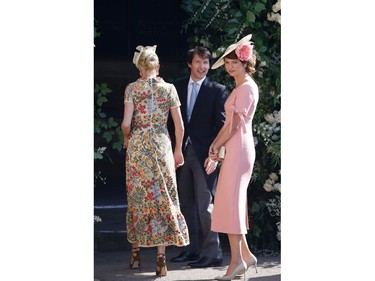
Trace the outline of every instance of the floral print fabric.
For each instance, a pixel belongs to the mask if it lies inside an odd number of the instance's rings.
[[[181,106],[175,87],[159,78],[146,80],[139,79],[126,87],[125,94],[125,102],[132,102],[134,106],[129,143],[126,153],[126,178],[128,207],[126,216],[127,236],[129,242],[145,247],[169,245],[183,246],[189,244],[189,237],[186,222],[180,210],[172,148],[167,128],[169,108]]]

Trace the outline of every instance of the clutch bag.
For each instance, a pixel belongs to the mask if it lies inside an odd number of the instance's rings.
[[[225,156],[225,146],[223,146],[225,145],[221,146],[219,150],[218,155],[219,160],[222,160],[220,161],[224,160]]]

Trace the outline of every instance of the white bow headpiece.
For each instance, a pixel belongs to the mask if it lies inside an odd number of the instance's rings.
[[[133,62],[136,66],[138,63],[139,58],[143,51],[147,48],[152,51],[155,52],[156,50],[157,45],[151,46],[147,46],[145,47],[141,45],[140,45],[136,47],[136,51],[134,52],[133,61]]]

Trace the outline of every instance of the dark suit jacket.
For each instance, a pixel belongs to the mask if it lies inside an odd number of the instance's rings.
[[[185,129],[183,144],[184,145],[188,136],[190,137],[192,144],[203,168],[206,157],[207,159],[209,147],[224,124],[225,118],[224,103],[228,96],[228,92],[225,86],[213,81],[206,77],[201,86],[194,106],[190,122],[187,119],[187,93],[189,77],[188,77],[175,81],[174,84],[178,93],[181,104],[181,112]],[[169,130],[171,137],[173,148],[174,146],[174,133],[173,122],[169,121]],[[217,173],[212,173],[209,181],[217,177]]]

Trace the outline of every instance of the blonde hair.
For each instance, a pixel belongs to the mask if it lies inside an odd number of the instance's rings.
[[[159,65],[159,59],[153,48],[154,47],[146,46],[141,52],[138,59],[137,66],[143,68],[147,70],[151,70],[156,69]]]

